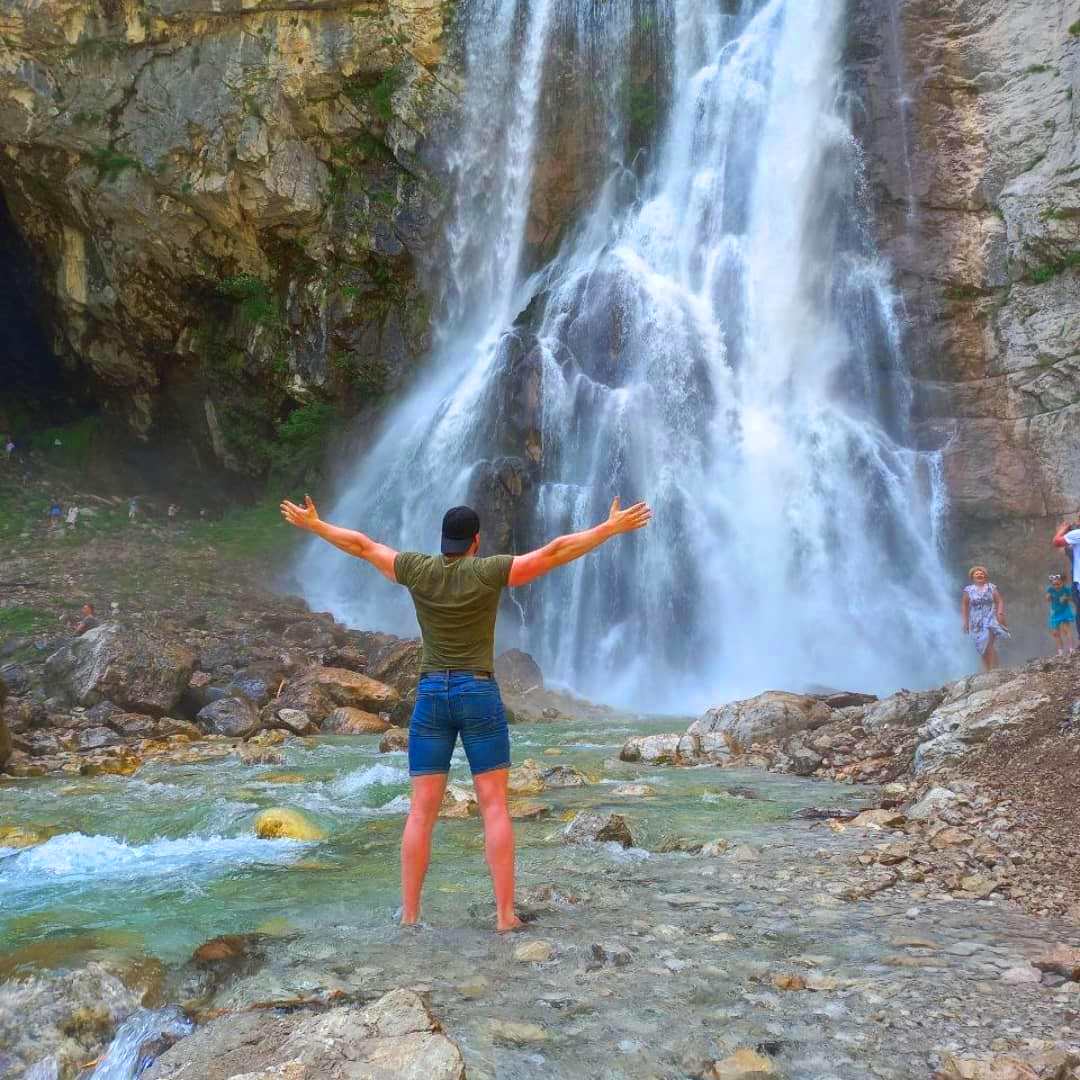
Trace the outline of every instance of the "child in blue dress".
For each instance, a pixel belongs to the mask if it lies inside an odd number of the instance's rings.
[[[1057,647],[1057,655],[1063,655],[1073,650],[1076,646],[1074,640],[1074,601],[1071,589],[1064,584],[1063,576],[1059,574],[1051,574],[1049,578],[1049,586],[1046,590],[1049,607],[1048,627]]]

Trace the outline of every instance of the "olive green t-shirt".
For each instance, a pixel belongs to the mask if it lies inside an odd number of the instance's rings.
[[[494,665],[494,632],[501,591],[507,584],[513,558],[512,554],[481,558],[465,556],[456,558],[401,551],[395,558],[394,568],[397,581],[410,590],[423,640],[421,672],[447,669],[492,672]]]

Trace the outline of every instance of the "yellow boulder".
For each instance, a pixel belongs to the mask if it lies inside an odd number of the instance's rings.
[[[42,843],[48,838],[43,834],[27,827],[17,826],[0,826],[0,847],[11,848],[28,848]]]
[[[255,821],[255,832],[260,838],[269,839],[284,838],[305,841],[315,841],[325,839],[326,833],[298,811],[285,808],[271,808],[260,813]]]

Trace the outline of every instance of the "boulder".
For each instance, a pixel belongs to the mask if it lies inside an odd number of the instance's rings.
[[[319,730],[307,713],[301,710],[286,707],[282,708],[272,704],[263,711],[262,718],[262,727],[267,728],[281,728],[300,736],[314,733]]]
[[[675,733],[631,737],[625,742],[620,753],[620,759],[629,762],[652,764],[683,765],[694,763],[700,755],[700,741],[697,737]]]
[[[355,707],[343,706],[334,710],[322,723],[322,732],[327,733],[345,735],[383,734],[391,727],[389,719],[385,715],[378,715]]]
[[[990,672],[985,675],[963,680],[948,688],[944,701],[935,709],[919,732],[922,741],[916,749],[914,768],[916,773],[929,772],[967,753],[971,748],[987,741],[997,732],[1016,728],[1052,706],[1053,700],[1037,673],[1024,673],[1003,679],[1004,672]]]
[[[941,702],[944,695],[943,688],[916,692],[903,690],[868,706],[863,712],[860,723],[867,732],[876,732],[887,726],[901,728],[914,729],[922,725]]]
[[[509,649],[495,658],[495,676],[501,689],[508,693],[519,695],[531,690],[544,688],[543,674],[538,664],[530,655],[519,649]]]
[[[217,700],[200,710],[196,717],[196,724],[205,734],[216,734],[236,738],[243,738],[253,733],[259,724],[259,718],[253,705],[248,699],[228,697]]]
[[[0,666],[0,678],[7,686],[9,691],[14,694],[24,694],[30,687],[30,675],[24,665],[17,663],[8,663]]]
[[[264,839],[291,839],[305,841],[316,841],[325,839],[325,831],[310,821],[298,811],[286,808],[271,808],[260,813],[255,820],[254,829],[257,836]]]
[[[942,787],[933,787],[924,796],[907,811],[907,817],[913,820],[920,821],[929,820],[939,815],[941,811],[957,803],[959,796],[949,789]]]
[[[475,816],[478,811],[478,803],[474,792],[460,785],[448,784],[444,794],[439,813],[439,818],[460,819]]]
[[[589,782],[588,776],[572,765],[556,765],[543,771],[543,781],[549,788],[560,788],[586,786]]]
[[[276,701],[277,706],[299,709],[307,713],[312,720],[319,724],[338,707],[345,706],[361,709],[373,713],[392,712],[402,699],[395,689],[368,676],[342,668],[316,667],[307,670],[285,686]]]
[[[905,823],[906,819],[904,814],[894,810],[877,808],[863,811],[854,817],[850,823],[853,827],[862,828],[901,828]]]
[[[779,1073],[770,1059],[750,1048],[740,1048],[732,1055],[722,1060],[714,1062],[710,1070],[704,1073],[705,1080],[767,1080],[778,1077]]]
[[[370,1080],[465,1080],[463,1055],[443,1032],[418,993],[402,989],[392,991],[366,1007],[342,1006],[322,1012],[297,1012],[281,1015],[258,1010],[234,1013],[214,1019],[169,1049],[142,1076],[142,1080],[164,1080],[197,1077],[201,1080],[229,1080],[243,1076],[250,1080],[320,1080],[326,1076]]]
[[[1080,981],[1080,949],[1062,944],[1056,944],[1031,960],[1032,966],[1045,973],[1056,974],[1073,981]]]
[[[625,783],[618,785],[611,789],[611,795],[615,796],[631,798],[643,798],[656,796],[658,793],[657,789],[648,784],[640,783]]]
[[[45,667],[45,683],[49,691],[77,704],[91,706],[106,699],[129,711],[159,716],[168,713],[180,700],[194,669],[196,658],[191,650],[156,631],[126,628],[115,622],[94,628],[60,648],[47,659]]]
[[[823,759],[820,754],[804,746],[800,746],[789,749],[788,754],[790,762],[790,771],[799,776],[811,776],[821,764]]]
[[[367,656],[366,675],[390,686],[404,699],[414,700],[417,683],[419,679],[422,654],[422,643],[420,639],[402,639],[392,635],[374,632],[362,632],[356,635],[359,649]]]
[[[401,727],[391,727],[385,732],[380,741],[379,748],[379,753],[401,752],[408,751],[408,729]]]
[[[576,814],[563,831],[564,842],[574,844],[615,841],[625,847],[634,846],[634,840],[625,818],[618,814],[605,815],[595,812],[585,811]]]
[[[531,759],[526,759],[521,765],[510,770],[508,781],[508,793],[512,796],[523,796],[540,794],[547,788],[544,779],[536,762]]]
[[[737,747],[746,748],[755,742],[782,741],[801,731],[812,730],[829,722],[833,713],[829,706],[817,698],[780,691],[770,691],[752,698],[733,702],[711,709],[687,730],[690,735],[721,734]]]

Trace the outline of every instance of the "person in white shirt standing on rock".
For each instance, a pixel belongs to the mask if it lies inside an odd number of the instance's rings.
[[[1061,524],[1053,540],[1054,546],[1065,549],[1069,557],[1071,568],[1072,586],[1077,634],[1080,638],[1080,509],[1075,514],[1073,521],[1066,521]]]

